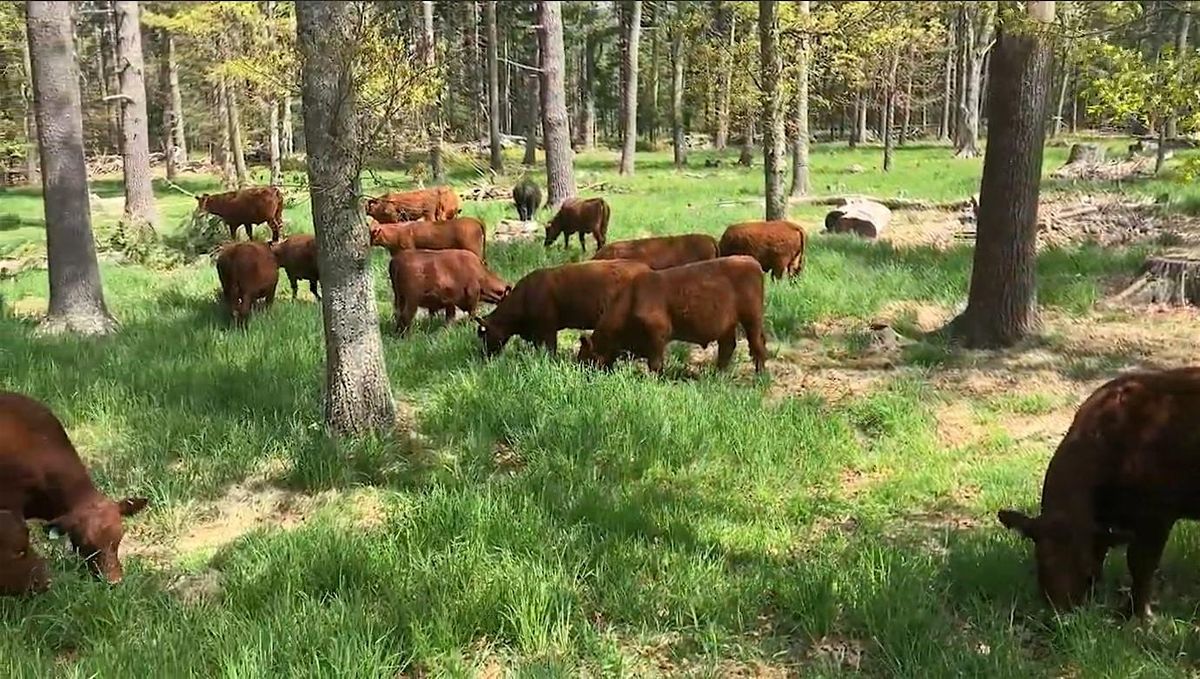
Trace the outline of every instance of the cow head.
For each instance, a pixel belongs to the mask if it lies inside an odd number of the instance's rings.
[[[1055,610],[1064,612],[1080,604],[1100,575],[1104,555],[1109,548],[1128,542],[1132,537],[1127,531],[1096,526],[1090,522],[1081,524],[1062,514],[1054,513],[1031,517],[1015,510],[1000,510],[997,516],[1002,524],[1033,541],[1039,587],[1042,595]]]
[[[511,292],[512,286],[508,284],[497,276],[489,271],[485,273],[485,280],[481,292],[481,299],[485,302],[493,304],[498,304]]]
[[[123,518],[135,515],[147,506],[148,500],[144,498],[128,498],[118,501],[114,501],[102,495],[96,495],[91,501],[81,504],[68,513],[51,521],[50,525],[68,535],[74,548],[84,559],[92,573],[112,584],[120,583],[123,577],[123,569],[118,554],[119,546],[123,536]]]
[[[546,229],[546,234],[544,240],[544,246],[548,247],[557,239],[560,234],[561,230],[557,222],[557,214],[556,217],[551,219],[547,224]]]
[[[599,363],[595,348],[593,337],[585,334],[580,336],[580,344],[577,356],[577,362],[587,364],[595,365]]]
[[[23,517],[12,512],[0,510],[0,594],[22,594],[32,591],[43,591],[49,587],[48,573],[44,561],[31,550],[28,528]]]
[[[491,319],[476,316],[472,318],[477,325],[477,333],[483,348],[485,356],[492,357],[500,353],[512,336]]]
[[[195,197],[197,201],[197,210],[202,211],[206,211],[207,209],[208,202],[210,198],[210,194],[202,194]]]

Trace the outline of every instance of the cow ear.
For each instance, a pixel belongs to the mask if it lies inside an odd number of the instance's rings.
[[[1040,527],[1037,517],[1030,517],[1018,511],[1005,509],[1007,510],[1000,510],[997,515],[998,520],[1007,528],[1018,531],[1025,537],[1036,541],[1040,534]]]
[[[149,503],[148,498],[129,498],[127,497],[118,502],[118,510],[123,517],[129,517],[135,515],[143,510]]]
[[[1103,527],[1098,529],[1097,540],[1105,546],[1110,548],[1130,543],[1134,538],[1134,533],[1127,529],[1111,527]]]

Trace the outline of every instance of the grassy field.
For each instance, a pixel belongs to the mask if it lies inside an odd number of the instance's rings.
[[[388,439],[335,445],[320,432],[321,341],[319,308],[305,292],[254,318],[245,333],[229,331],[215,301],[216,275],[208,261],[161,270],[125,264],[102,267],[108,301],[123,328],[112,338],[87,341],[36,337],[32,317],[46,307],[46,272],[30,271],[0,283],[0,387],[43,399],[60,415],[103,488],[152,497],[152,509],[129,524],[125,582],[115,589],[90,581],[58,545],[41,545],[53,562],[54,588],[39,598],[0,601],[0,664],[6,676],[742,676],[1190,676],[1196,673],[1199,534],[1177,529],[1160,574],[1158,619],[1141,627],[1116,617],[1126,579],[1121,558],[1110,559],[1106,588],[1096,604],[1063,618],[1051,615],[1036,596],[1030,549],[994,522],[996,508],[1035,506],[1045,464],[1081,396],[1126,366],[1185,363],[1194,352],[1194,317],[1175,312],[1145,316],[1096,310],[1096,302],[1136,270],[1146,250],[1077,246],[1043,251],[1038,266],[1047,331],[1016,350],[991,354],[960,352],[930,339],[877,353],[865,333],[867,321],[883,319],[911,337],[950,318],[966,297],[970,247],[902,246],[815,235],[803,277],[768,285],[769,378],[754,377],[742,343],[730,375],[711,370],[713,355],[678,346],[660,380],[629,364],[607,374],[580,368],[567,356],[576,343],[549,357],[516,340],[497,360],[482,360],[471,325],[420,319],[406,338],[384,335],[388,368],[408,430]],[[760,213],[761,167],[671,170],[669,154],[644,154],[634,178],[617,178],[611,153],[579,158],[579,184],[609,183],[613,239],[653,233],[710,232]],[[817,146],[813,159],[814,191],[952,200],[977,191],[980,160],[954,160],[943,146],[902,148],[892,175],[879,173],[880,150]],[[36,191],[0,191],[0,255],[37,250],[43,223]],[[535,244],[492,245],[489,261],[506,279],[580,255]],[[159,193],[167,237],[186,222],[194,201],[164,188]],[[1161,179],[1121,188],[1186,204],[1190,190]],[[373,259],[382,325],[392,322],[383,256]],[[489,221],[516,215],[507,203],[468,203],[464,211]],[[301,199],[284,215],[289,231],[311,230],[310,206]],[[793,216],[815,229],[824,208],[801,208]],[[100,203],[120,194],[120,183],[98,181]],[[195,192],[216,185],[211,177],[189,177],[182,185]],[[1065,148],[1049,148],[1047,170],[1062,164]],[[115,214],[105,206],[95,214],[100,229]],[[404,185],[400,174],[381,173],[384,184]],[[473,173],[460,167],[454,180],[464,186]]]

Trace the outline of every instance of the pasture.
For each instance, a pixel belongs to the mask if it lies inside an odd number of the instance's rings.
[[[303,287],[297,303],[284,293],[243,332],[231,331],[216,302],[217,277],[208,259],[173,267],[104,263],[105,296],[122,329],[106,340],[48,339],[34,335],[33,318],[47,303],[46,271],[33,269],[0,282],[0,387],[42,399],[58,414],[104,490],[151,497],[151,508],[127,525],[125,583],[111,588],[90,580],[59,545],[39,545],[52,562],[53,588],[37,598],[0,600],[0,663],[6,676],[827,676],[1187,676],[1197,671],[1200,535],[1191,525],[1176,530],[1159,573],[1157,619],[1142,626],[1117,617],[1126,582],[1123,559],[1113,557],[1098,600],[1074,614],[1056,618],[1037,597],[1030,546],[994,521],[997,508],[1034,508],[1046,463],[1082,397],[1122,369],[1194,362],[1197,318],[1191,311],[1122,311],[1098,305],[1133,276],[1154,241],[1109,248],[1077,242],[1041,250],[1038,288],[1046,325],[1038,339],[1005,352],[961,352],[932,334],[965,302],[971,262],[970,242],[923,242],[924,213],[902,218],[894,242],[816,235],[827,207],[798,205],[790,213],[813,234],[801,277],[767,284],[768,377],[754,376],[741,338],[731,373],[711,369],[714,354],[675,344],[661,379],[628,362],[608,374],[575,365],[576,333],[562,333],[560,355],[548,356],[515,339],[498,359],[483,360],[472,324],[420,317],[404,339],[391,334],[391,300],[382,250],[372,259],[388,368],[403,420],[394,438],[335,445],[319,429],[323,357],[319,307]],[[734,150],[719,169],[704,169],[702,152],[683,173],[672,170],[669,153],[639,153],[636,177],[616,177],[614,154],[598,151],[575,161],[579,186],[603,184],[612,209],[610,240],[657,234],[722,231],[727,224],[761,216],[762,167],[733,167]],[[817,145],[812,156],[814,192],[954,200],[977,192],[981,160],[959,160],[937,145],[901,147],[893,173],[880,173],[880,149]],[[43,235],[38,191],[0,190],[0,258],[35,256]],[[489,245],[489,265],[511,283],[534,268],[579,258],[579,247],[546,249],[538,242]],[[1165,210],[1184,220],[1197,191],[1165,179],[1109,186],[1046,181],[1043,193],[1103,189],[1153,197],[1170,191]],[[157,184],[165,240],[178,237],[195,204],[191,197]],[[114,219],[103,200],[120,195],[119,181],[94,181],[96,231]],[[465,203],[463,212],[492,224],[516,214],[508,202]],[[312,230],[309,204],[302,198],[284,213],[288,233]],[[873,321],[887,322],[906,339],[878,348],[867,329]],[[215,177],[193,175],[178,183],[194,192],[215,188]],[[402,187],[401,173],[377,172],[363,180]],[[477,175],[460,163],[450,181],[462,190]],[[1046,172],[1063,164],[1066,148],[1046,149]]]

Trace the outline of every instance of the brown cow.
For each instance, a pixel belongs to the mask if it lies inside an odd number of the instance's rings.
[[[751,257],[733,256],[640,274],[616,297],[597,324],[592,337],[581,337],[579,360],[609,367],[624,351],[646,359],[652,372],[662,373],[666,344],[674,339],[706,346],[712,342],[718,342],[718,367],[724,369],[729,365],[736,345],[737,326],[742,325],[757,372],[763,372],[766,356],[763,330],[764,287],[761,266]]]
[[[510,290],[510,286],[486,268],[480,259],[472,252],[459,249],[443,250],[402,250],[393,255],[388,269],[394,296],[395,330],[399,334],[406,332],[418,309],[423,307],[433,313],[444,311],[447,322],[453,321],[457,308],[473,316],[480,300],[494,304],[499,303]]]
[[[10,510],[0,510],[0,595],[18,595],[46,590],[50,584],[46,564],[31,547],[28,530],[24,517]]]
[[[512,336],[516,335],[552,352],[557,352],[557,332],[563,328],[592,329],[610,301],[634,276],[651,270],[643,263],[624,260],[602,260],[570,264],[536,270],[524,276],[489,316],[475,319],[479,325],[478,333],[486,355],[491,356],[500,352]]]
[[[470,251],[485,262],[486,229],[480,220],[468,217],[441,222],[414,221],[392,224],[371,224],[370,229],[370,245],[383,247],[393,254],[401,250],[414,249],[439,250],[446,249],[460,249]]]
[[[46,406],[25,396],[14,393],[0,393],[0,508],[23,518],[47,521],[50,526],[67,534],[73,546],[95,575],[113,583],[121,582],[123,570],[118,553],[123,534],[122,518],[137,515],[149,502],[144,498],[130,498],[114,501],[96,489],[87,471],[58,419]]]
[[[682,235],[644,238],[611,243],[599,249],[593,258],[597,260],[612,259],[622,259],[639,261],[648,265],[651,269],[658,270],[716,258],[718,254],[717,242],[713,237],[703,234],[687,234]]]
[[[224,303],[230,312],[235,326],[244,326],[248,320],[252,305],[262,299],[267,307],[273,303],[278,280],[278,264],[270,247],[264,244],[252,241],[227,244],[219,253],[216,263],[217,272],[221,283]]]
[[[277,244],[272,244],[271,248],[278,266],[285,270],[291,286],[294,300],[298,295],[298,281],[307,279],[312,294],[316,299],[320,300],[317,286],[319,281],[317,250],[314,236],[306,234],[292,236]]]
[[[729,226],[720,239],[720,256],[743,255],[755,257],[764,271],[769,271],[775,279],[780,279],[786,274],[794,276],[803,270],[806,235],[801,225],[784,220],[739,223]]]
[[[586,234],[590,234],[595,238],[597,250],[605,245],[610,212],[608,204],[601,198],[570,198],[564,202],[557,213],[547,225],[544,246],[549,247],[562,233],[564,240],[564,249],[569,247],[570,237],[578,233],[581,249],[586,250],[584,238]]]
[[[387,193],[376,198],[368,198],[365,207],[367,214],[380,223],[396,223],[419,220],[432,221],[447,221],[455,218],[460,210],[458,196],[452,188],[445,186],[402,192]]]
[[[1200,519],[1200,428],[1195,419],[1200,409],[1200,367],[1161,371],[1133,373],[1113,379],[1099,388],[1080,406],[1069,429],[1051,459],[1043,481],[1040,516],[1031,517],[1011,509],[998,512],[999,522],[1033,540],[1039,586],[1043,596],[1055,609],[1066,610],[1080,603],[1101,575],[1108,549],[1128,542],[1127,561],[1132,580],[1132,614],[1149,617],[1152,580],[1173,525],[1179,519]]]
[[[278,241],[282,230],[283,197],[280,188],[273,186],[251,188],[217,194],[204,194],[197,196],[198,210],[218,216],[229,227],[231,240],[236,239],[238,226],[244,226],[248,239],[253,239],[252,230],[255,224],[266,223],[272,230],[272,242]]]

